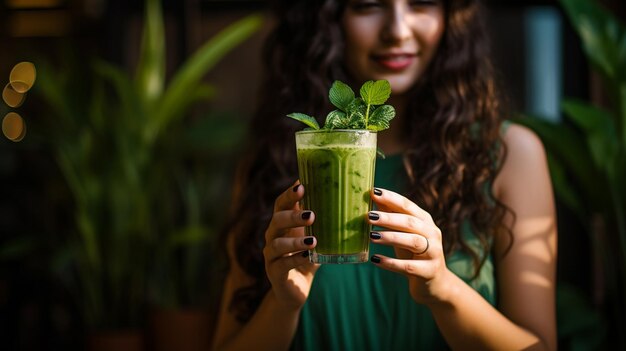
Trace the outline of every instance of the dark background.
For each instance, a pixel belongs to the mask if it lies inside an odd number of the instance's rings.
[[[70,45],[88,55],[98,55],[121,66],[131,68],[137,57],[143,11],[143,1],[84,0],[80,1],[51,1],[52,7],[17,9],[9,5],[18,1],[4,1],[0,3],[0,77],[7,77],[13,65],[34,55],[53,54],[59,47]],[[46,248],[19,257],[0,261],[0,350],[81,349],[84,329],[74,303],[60,283],[46,269]],[[3,137],[0,141],[0,246],[24,235],[36,235],[46,238],[47,245],[54,245],[61,240],[66,227],[71,224],[71,203],[55,162],[44,150],[29,146],[16,148],[14,143]],[[168,72],[172,72],[190,53],[221,28],[248,13],[265,10],[267,4],[263,1],[164,0],[163,4],[166,21]],[[487,1],[494,60],[513,111],[525,111],[527,104],[524,16],[527,10],[538,7],[554,9],[562,16],[562,12],[555,1],[494,1]],[[236,49],[207,76],[207,80],[221,87],[218,96],[203,108],[227,111],[237,118],[248,119],[254,105],[255,87],[258,82],[260,45],[267,30],[268,25]],[[591,305],[600,303],[588,236],[581,224],[560,202],[558,206],[559,244],[558,281],[577,288]],[[601,99],[602,93],[595,90],[594,79],[581,50],[579,41],[566,19],[562,17],[561,68],[562,96]],[[43,107],[34,99],[20,109],[23,118],[44,118]],[[624,1],[604,1],[622,20],[626,10]]]

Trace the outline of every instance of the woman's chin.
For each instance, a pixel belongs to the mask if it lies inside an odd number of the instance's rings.
[[[401,95],[407,92],[415,85],[416,81],[416,80],[412,79],[392,78],[382,78],[388,80],[390,84],[392,93],[394,95]]]

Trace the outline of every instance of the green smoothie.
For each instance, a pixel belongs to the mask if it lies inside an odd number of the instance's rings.
[[[321,130],[296,132],[296,142],[300,181],[306,190],[302,205],[303,209],[312,210],[315,214],[315,220],[312,226],[306,227],[306,234],[315,236],[318,243],[311,255],[311,261],[317,263],[349,263],[364,262],[368,260],[370,226],[366,220],[367,213],[371,210],[370,190],[373,186],[376,151],[376,133],[365,130]]]

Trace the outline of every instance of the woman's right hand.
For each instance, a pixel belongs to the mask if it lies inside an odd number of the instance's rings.
[[[286,307],[298,309],[303,306],[309,294],[313,279],[319,265],[310,263],[308,256],[308,250],[314,248],[317,243],[315,237],[305,235],[304,226],[309,226],[314,222],[315,214],[311,211],[300,210],[299,201],[303,197],[305,188],[297,181],[293,187],[286,190],[276,199],[272,219],[265,233],[265,246],[263,250],[266,272],[271,284],[271,289],[270,293],[274,293],[278,303],[282,304]]]

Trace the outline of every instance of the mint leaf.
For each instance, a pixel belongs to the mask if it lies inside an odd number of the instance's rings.
[[[380,80],[376,81],[368,81],[364,83],[360,90],[360,95],[364,102],[368,105],[381,105],[385,103],[390,96],[391,92],[391,88],[389,82],[385,80]]]
[[[391,89],[389,81],[384,80],[378,80],[376,81],[368,81],[364,83],[360,90],[361,99],[362,98],[366,105],[366,110],[364,118],[365,122],[364,121],[365,126],[369,129],[369,116],[372,109],[372,105],[380,105],[384,103],[389,97],[391,93]]]
[[[355,113],[361,114],[364,118],[366,110],[366,105],[362,99],[360,98],[354,98],[347,107],[346,113],[350,116],[351,115]]]
[[[347,109],[349,104],[355,99],[355,95],[351,88],[343,82],[339,81],[335,81],[332,85],[329,91],[329,98],[331,103],[335,106],[341,110],[345,112]]]
[[[301,122],[316,130],[319,130],[320,128],[318,123],[314,117],[301,113],[291,113],[286,116]]]
[[[384,130],[390,128],[390,121],[394,118],[396,113],[394,108],[389,105],[384,105],[374,109],[370,117],[369,122],[367,129],[378,131]]]
[[[323,128],[329,130],[346,128],[345,122],[346,118],[346,113],[343,112],[339,110],[335,110],[333,111],[332,111],[327,115],[326,120]]]
[[[366,106],[362,99],[358,98],[354,98],[347,108],[347,119],[348,119],[346,128],[351,129],[365,129],[365,122]]]
[[[363,112],[359,111],[357,111],[348,116],[349,117],[347,122],[348,126],[348,129],[366,129]]]

